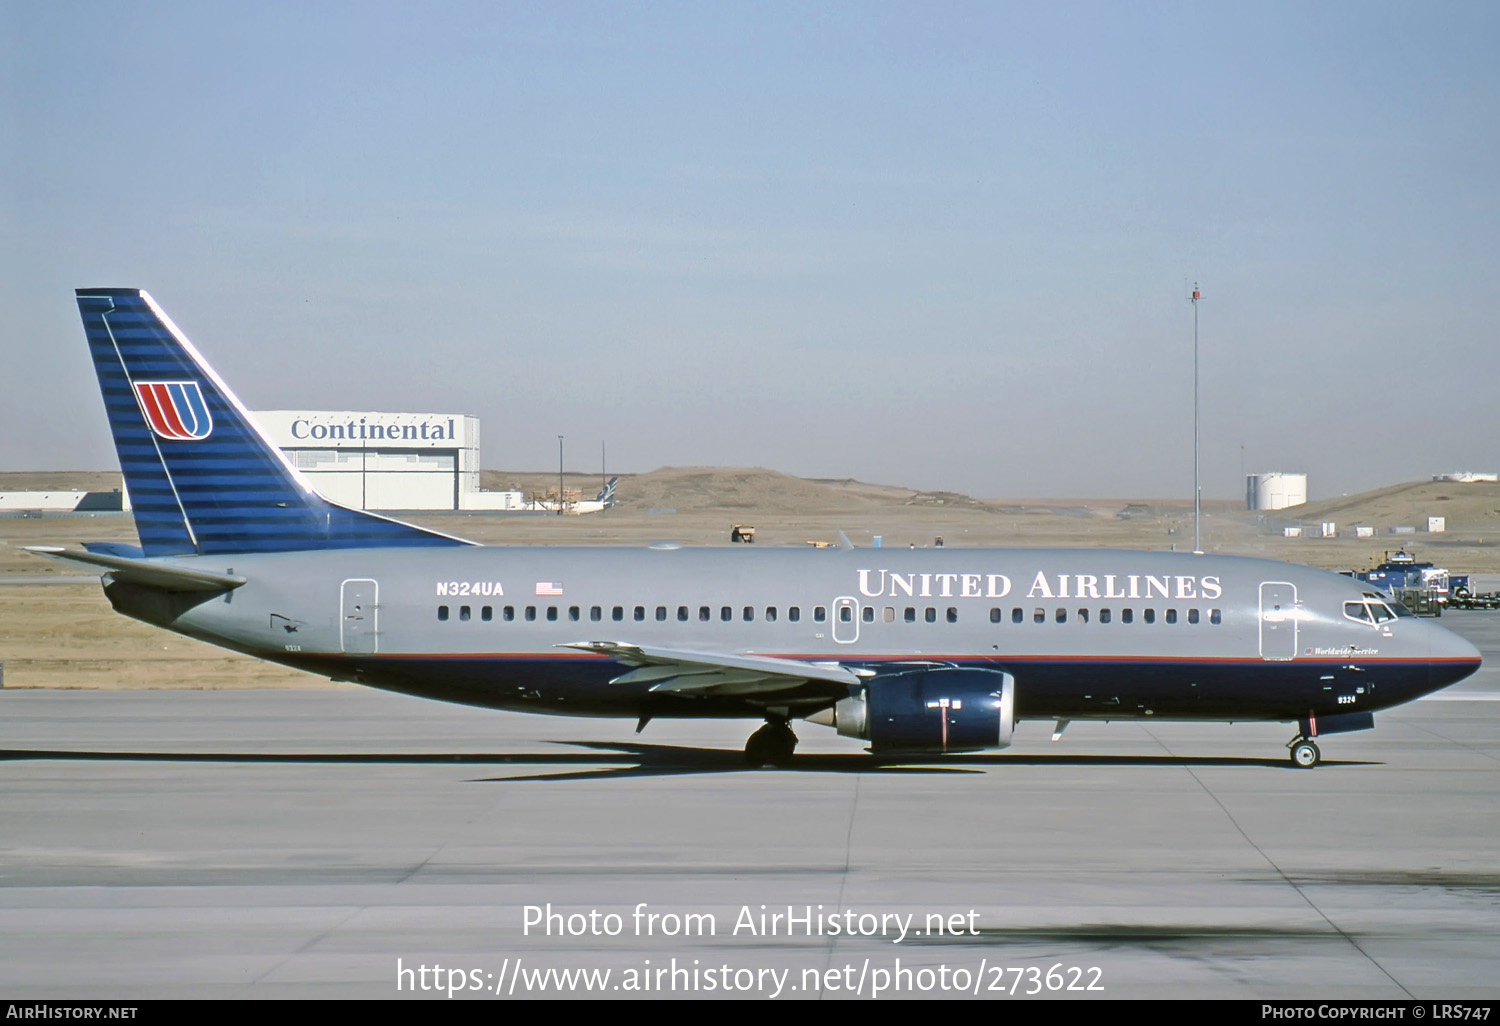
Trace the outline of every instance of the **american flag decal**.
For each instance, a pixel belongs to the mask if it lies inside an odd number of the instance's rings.
[[[212,428],[212,419],[197,381],[158,382],[135,382],[134,387],[140,407],[154,433],[160,437],[175,441],[198,440],[208,437]]]
[[[562,582],[537,582],[535,586],[535,596],[562,596],[564,593]]]

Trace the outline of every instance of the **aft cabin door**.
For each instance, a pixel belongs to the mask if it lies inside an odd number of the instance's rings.
[[[377,652],[377,582],[372,579],[351,579],[343,582],[341,593],[341,646],[344,652],[351,654],[373,654]]]
[[[1260,650],[1262,658],[1269,661],[1286,661],[1294,659],[1297,653],[1298,637],[1298,622],[1296,592],[1296,586],[1287,582],[1263,582],[1260,586]]]

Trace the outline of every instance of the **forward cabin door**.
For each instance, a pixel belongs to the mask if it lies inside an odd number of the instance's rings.
[[[1270,661],[1288,661],[1295,658],[1298,648],[1298,622],[1296,586],[1288,582],[1263,582],[1260,586],[1260,651],[1262,659]]]
[[[374,579],[351,579],[343,582],[341,592],[341,646],[344,652],[350,654],[375,654],[378,649],[378,635],[377,606],[378,585]]]

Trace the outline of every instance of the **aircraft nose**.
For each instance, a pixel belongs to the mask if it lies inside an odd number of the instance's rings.
[[[1482,661],[1481,653],[1472,643],[1452,631],[1431,623],[1430,685],[1435,689],[1448,686],[1466,678],[1477,671]]]

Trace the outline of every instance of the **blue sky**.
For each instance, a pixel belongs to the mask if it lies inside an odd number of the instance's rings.
[[[570,468],[596,469],[601,439],[619,471],[688,464],[748,465],[998,496],[1190,496],[1192,311],[1184,287],[1201,280],[1204,494],[1239,496],[1244,469],[1307,470],[1316,497],[1461,469],[1500,470],[1493,397],[1500,360],[1500,7],[1492,3],[963,4],[53,3],[0,1],[0,291],[10,315],[0,341],[0,470],[115,466],[70,294],[75,285],[148,288],[251,407],[459,411],[483,417],[486,467],[553,467],[558,433],[568,436]]]

